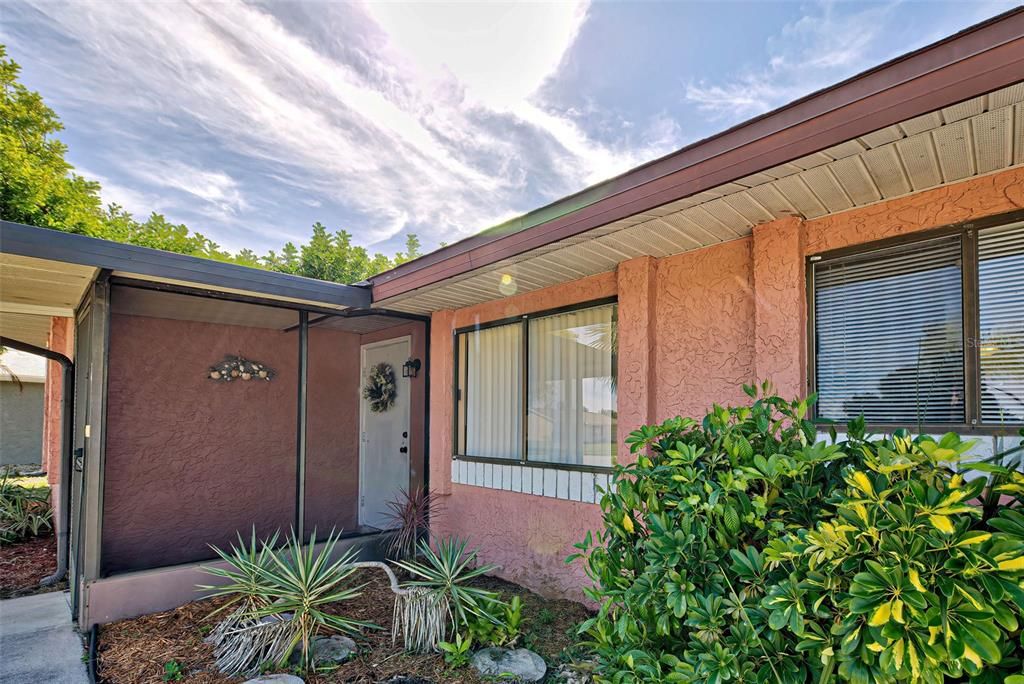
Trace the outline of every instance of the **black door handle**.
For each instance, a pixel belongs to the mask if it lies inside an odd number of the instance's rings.
[[[399,448],[400,453],[408,453],[408,448],[405,446],[403,446]]]

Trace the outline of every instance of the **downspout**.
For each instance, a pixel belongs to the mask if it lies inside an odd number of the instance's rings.
[[[60,364],[63,369],[61,407],[61,447],[62,457],[60,461],[59,478],[61,493],[61,524],[58,534],[58,564],[55,573],[40,580],[40,586],[51,586],[64,579],[68,569],[69,551],[68,539],[71,522],[71,487],[70,476],[72,468],[73,450],[73,405],[75,376],[73,363],[67,356],[51,350],[4,337],[0,337],[0,346],[6,347],[41,356]]]

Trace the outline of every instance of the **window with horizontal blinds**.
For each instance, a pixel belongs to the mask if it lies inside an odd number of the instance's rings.
[[[813,266],[815,341],[815,382],[818,395],[818,416],[843,421],[862,414],[869,423],[965,423],[965,406],[962,267],[961,238],[956,236],[819,262]]]
[[[1024,222],[984,229],[978,232],[978,291],[979,317],[978,364],[980,380],[980,419],[983,424],[999,425],[1024,423]]]
[[[455,457],[474,459],[511,460],[576,469],[610,469],[617,446],[616,364],[617,306],[613,303],[596,303],[590,306],[526,315],[513,322],[458,331],[456,338],[455,399]]]

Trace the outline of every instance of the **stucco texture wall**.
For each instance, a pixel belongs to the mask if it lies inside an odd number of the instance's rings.
[[[435,522],[435,533],[463,536],[480,549],[483,560],[501,565],[499,574],[547,595],[581,599],[582,567],[562,563],[572,545],[600,523],[599,506],[451,483],[452,332],[459,327],[617,294],[619,305],[618,409],[620,442],[636,425],[679,415],[701,416],[714,403],[743,402],[741,384],[771,379],[782,396],[795,397],[806,393],[806,258],[814,254],[1024,208],[1024,168],[1011,170],[810,221],[788,218],[754,227],[753,236],[662,259],[644,257],[619,264],[618,271],[454,311],[435,312],[432,331],[431,485],[443,498],[448,511]],[[625,448],[619,448],[619,461],[628,459]]]
[[[701,416],[715,402],[742,401],[741,385],[752,380],[754,373],[754,303],[752,273],[752,239],[743,239],[662,259],[658,265],[655,324],[655,339],[649,344],[655,351],[657,372],[656,401],[657,420],[679,415]]]
[[[59,484],[60,466],[62,455],[62,424],[61,407],[63,388],[63,367],[55,361],[48,361],[44,393],[43,463],[51,489]],[[69,317],[52,317],[48,337],[48,348],[62,354],[74,362],[74,320]],[[58,501],[60,497],[53,497],[53,501]]]
[[[247,535],[253,525],[261,536],[281,528],[286,532],[294,522],[297,334],[264,329],[113,314],[110,325],[107,419],[102,536],[103,574],[210,559],[208,544],[229,545],[238,530]],[[276,369],[274,381],[217,383],[207,377],[207,368],[221,360],[226,353],[238,353]]]

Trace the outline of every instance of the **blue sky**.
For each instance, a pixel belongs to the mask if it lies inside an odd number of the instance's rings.
[[[661,155],[1008,9],[1013,2],[897,2],[877,3],[719,2],[548,4],[363,4],[276,2],[173,3],[16,3],[0,6],[0,39],[23,68],[23,82],[40,92],[63,119],[70,160],[82,174],[102,182],[104,200],[119,202],[141,218],[155,209],[230,248],[277,249],[287,240],[304,241],[314,220],[352,232],[357,242],[390,253],[400,248],[408,231],[418,233],[427,248],[451,242]]]

